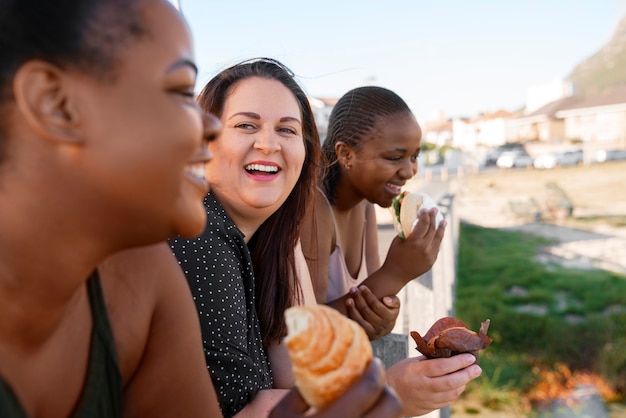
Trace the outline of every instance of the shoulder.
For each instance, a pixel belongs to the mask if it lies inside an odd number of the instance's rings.
[[[167,243],[126,250],[111,257],[103,263],[100,269],[104,293],[114,336],[118,360],[126,396],[134,400],[125,404],[128,416],[174,416],[179,413],[184,416],[214,416],[218,414],[217,401],[204,358],[198,315],[185,277]]]
[[[134,248],[117,253],[106,260],[98,267],[100,274],[109,319],[113,330],[121,372],[125,381],[130,377],[140,361],[144,349],[148,342],[155,315],[162,307],[165,298],[178,299],[183,304],[192,302],[187,283],[178,263],[166,242],[156,245]],[[188,302],[180,299],[189,296]]]
[[[316,221],[320,223],[323,227],[327,227],[334,231],[335,227],[334,217],[331,205],[323,191],[318,187],[316,190],[315,199],[315,203]]]
[[[375,205],[368,201],[364,201],[365,209],[364,207],[365,213],[365,218],[368,223],[372,221],[376,222],[376,214]]]
[[[318,187],[315,192],[313,199],[313,204],[310,206],[302,226],[303,247],[305,248],[305,254],[308,254],[308,244],[306,237],[309,237],[310,241],[314,236],[318,243],[327,243],[333,249],[336,241],[336,229],[334,215],[330,204],[323,191]]]

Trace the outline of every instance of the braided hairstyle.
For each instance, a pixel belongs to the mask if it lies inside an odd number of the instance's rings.
[[[136,0],[0,0],[0,163],[3,156],[2,148],[5,144],[6,130],[6,113],[8,105],[13,99],[11,86],[14,75],[20,66],[30,60],[44,60],[62,68],[73,68],[104,80],[114,80],[116,59],[122,45],[131,42],[144,34],[139,15]]]
[[[197,101],[204,110],[221,117],[223,113],[224,105],[234,86],[242,80],[253,77],[259,77],[278,81],[291,91],[299,105],[303,126],[303,136],[305,148],[305,158],[300,176],[294,188],[284,203],[257,230],[248,243],[251,254],[255,278],[255,302],[261,326],[262,337],[265,344],[279,341],[287,333],[283,312],[301,298],[302,292],[297,280],[294,255],[294,249],[300,236],[300,225],[307,208],[311,203],[319,175],[321,154],[319,136],[308,98],[296,81],[293,72],[277,60],[266,58],[255,58],[235,65],[224,70],[208,82],[199,95]]]
[[[380,119],[403,114],[410,114],[411,110],[402,98],[392,91],[378,86],[366,86],[353,89],[342,96],[334,107],[329,118],[328,133],[322,148],[322,154],[325,167],[325,171],[321,181],[321,187],[331,204],[336,202],[336,186],[341,174],[341,170],[335,148],[337,142],[343,142],[355,150],[359,149],[375,130]]]

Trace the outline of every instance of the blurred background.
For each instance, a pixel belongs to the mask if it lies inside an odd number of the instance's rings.
[[[402,291],[403,309],[396,331],[402,336],[414,328],[423,334],[437,317],[455,314],[474,330],[488,317],[494,342],[479,358],[484,372],[451,407],[432,413],[428,417],[550,418],[565,417],[626,418],[626,197],[626,0],[437,1],[327,1],[303,2],[238,0],[215,2],[200,0],[172,0],[186,17],[193,33],[199,71],[197,90],[221,69],[246,59],[263,56],[278,59],[291,68],[310,98],[323,139],[327,121],[336,99],[354,87],[374,84],[394,90],[408,102],[423,130],[419,172],[406,188],[429,193],[439,202],[449,221],[443,248],[433,270]],[[394,235],[387,209],[378,208],[381,258]],[[416,355],[409,341],[408,354]]]

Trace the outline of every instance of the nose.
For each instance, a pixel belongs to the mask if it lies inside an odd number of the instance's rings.
[[[255,149],[267,155],[279,151],[281,147],[278,136],[272,129],[268,128],[259,131],[255,137],[254,148]]]
[[[203,132],[203,139],[209,142],[214,141],[219,135],[221,131],[222,126],[220,120],[214,115],[208,112],[202,112]]]
[[[410,158],[406,158],[403,162],[402,166],[399,171],[400,178],[401,177],[405,179],[411,179],[417,172],[418,165],[417,161],[414,161]]]

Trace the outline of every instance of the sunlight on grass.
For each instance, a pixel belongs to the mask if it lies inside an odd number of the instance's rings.
[[[594,375],[616,394],[623,394],[626,390],[626,356],[623,349],[626,341],[626,276],[600,270],[580,270],[544,265],[533,260],[539,249],[551,243],[545,239],[521,233],[461,224],[455,315],[473,328],[486,318],[491,318],[490,336],[494,339],[493,344],[480,355],[480,364],[484,371],[482,376],[468,388],[465,396],[478,398],[485,407],[496,409],[514,402],[519,410],[528,410],[531,403],[529,394],[541,385],[555,365],[576,375]]]

